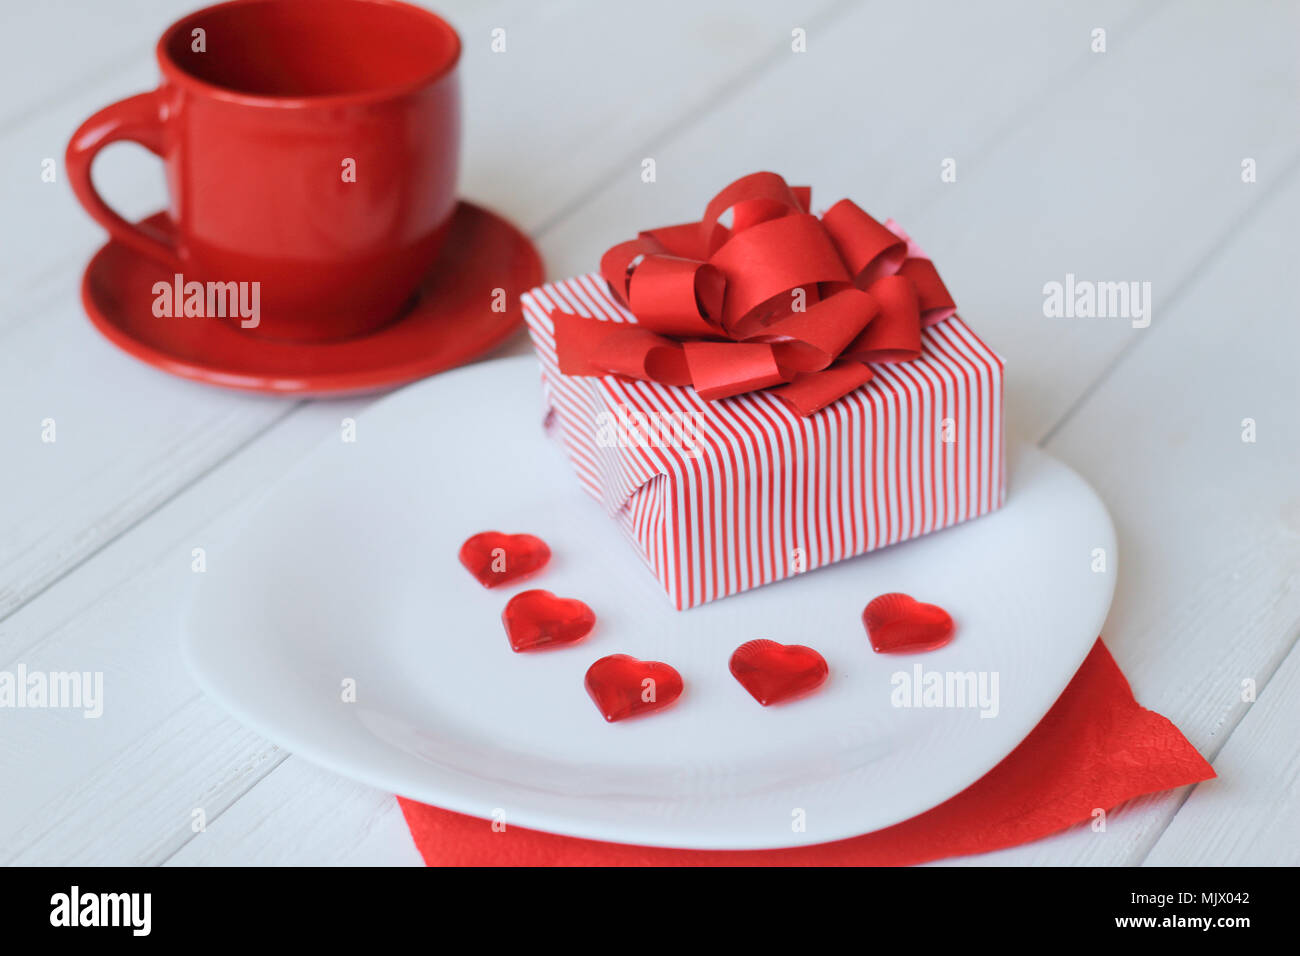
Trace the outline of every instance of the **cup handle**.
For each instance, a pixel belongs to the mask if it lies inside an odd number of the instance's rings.
[[[162,88],[135,95],[105,107],[85,121],[72,136],[67,148],[65,162],[70,183],[77,198],[89,214],[106,229],[112,238],[140,253],[180,270],[180,258],[176,244],[169,236],[147,226],[129,223],[103,200],[93,185],[91,171],[94,159],[100,150],[111,143],[124,140],[136,142],[161,157],[163,153],[166,110]]]

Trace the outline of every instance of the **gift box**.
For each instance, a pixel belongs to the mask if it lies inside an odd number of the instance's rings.
[[[523,296],[525,318],[540,364],[546,410],[583,486],[621,527],[677,609],[685,609],[956,524],[1000,507],[1004,496],[1003,362],[959,317],[934,265],[895,222],[879,223],[846,199],[817,216],[810,213],[810,193],[769,172],[740,179],[717,195],[700,222],[646,231],[606,253],[599,272],[542,285]]]

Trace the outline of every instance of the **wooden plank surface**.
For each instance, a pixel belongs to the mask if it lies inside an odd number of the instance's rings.
[[[1218,779],[1199,785],[1156,842],[1144,862],[1149,865],[1208,866],[1239,865],[1297,866],[1300,828],[1300,763],[1295,746],[1300,720],[1300,651],[1295,646],[1226,742],[1215,760]]]
[[[1300,384],[1290,371],[1292,351],[1300,347],[1300,327],[1279,317],[1297,313],[1296,292],[1280,290],[1276,309],[1241,309],[1241,289],[1277,286],[1274,277],[1287,269],[1300,243],[1300,176],[1272,186],[1263,212],[1150,328],[1045,445],[1090,480],[1111,509],[1119,542],[1117,590],[1104,637],[1142,704],[1170,718],[1225,778],[1208,788],[1250,786],[1249,776],[1268,767],[1242,768],[1240,755],[1225,768],[1218,763],[1225,742],[1245,732],[1240,748],[1271,731],[1282,767],[1295,760],[1294,722],[1289,745],[1282,745],[1281,713],[1251,732],[1241,721],[1262,704],[1242,701],[1242,682],[1248,679],[1277,703],[1273,683],[1284,658],[1294,657],[1300,611],[1300,467]],[[1181,791],[1137,800],[1112,816],[1104,835],[1083,827],[1061,837],[997,854],[1007,863],[1049,863],[1063,853],[1074,862],[1137,863],[1146,857],[1188,794]],[[1271,858],[1300,862],[1300,842],[1281,842]],[[1245,810],[1239,820],[1224,823],[1222,833],[1251,833],[1253,816]],[[1243,419],[1256,420],[1256,441],[1243,441]],[[1284,787],[1275,793],[1281,804],[1295,799]],[[1268,832],[1266,821],[1258,821],[1257,836]]]
[[[798,4],[677,4],[628,28],[612,4],[445,3],[466,39],[466,194],[507,211],[538,237],[553,276],[587,270],[605,247],[638,227],[696,217],[709,195],[740,171],[768,166],[815,185],[821,205],[844,195],[901,220],[938,260],[968,319],[1008,358],[1010,425],[1065,458],[1100,489],[1121,531],[1120,588],[1106,637],[1142,702],[1171,717],[1225,775],[1216,785],[1135,800],[1112,815],[1105,835],[1084,828],[967,863],[1108,863],[1285,860],[1275,835],[1295,821],[1294,668],[1280,672],[1300,623],[1300,503],[1293,493],[1298,426],[1276,410],[1300,407],[1292,375],[1294,295],[1279,291],[1297,243],[1296,6],[1194,4]],[[298,404],[201,388],[139,367],[93,335],[74,297],[81,266],[101,238],[62,185],[39,183],[40,156],[60,156],[69,131],[96,107],[154,82],[147,35],[189,3],[135,0],[139,20],[92,19],[95,48],[57,83],[0,106],[0,205],[13,227],[0,234],[0,448],[0,667],[102,669],[108,693],[104,717],[5,712],[0,730],[0,862],[417,862],[392,797],[322,772],[239,727],[196,691],[175,651],[195,543],[220,540],[257,495],[367,400]],[[1042,284],[1072,272],[1087,279],[1152,281],[1155,319],[1143,330],[1116,320],[1049,320],[1042,315]],[[97,172],[107,192],[136,215],[162,204],[154,167],[127,149],[107,154]],[[17,21],[22,50],[0,67],[21,76],[60,42],[90,42],[58,31],[75,5],[30,5]],[[1259,703],[1242,704],[1233,690],[1248,676],[1261,688]],[[507,29],[508,54],[493,55],[486,42],[493,26]],[[1244,417],[1259,421],[1258,442],[1239,441]],[[792,28],[808,30],[808,53],[790,50]],[[1107,29],[1107,52],[1090,52],[1091,29]],[[1241,182],[1242,158],[1257,160],[1259,182]],[[58,442],[39,441],[43,418],[58,421]],[[957,160],[957,182],[939,180],[944,158]],[[656,183],[639,180],[644,158],[656,160]]]

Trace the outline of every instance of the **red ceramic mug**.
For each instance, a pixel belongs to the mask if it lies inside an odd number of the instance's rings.
[[[393,0],[234,0],[191,13],[166,29],[155,50],[164,80],[158,89],[117,102],[92,116],[74,133],[67,150],[67,171],[77,198],[114,239],[176,271],[188,283],[258,283],[261,316],[249,334],[304,341],[344,338],[371,330],[398,316],[435,259],[454,212],[459,141],[458,36],[449,24],[430,12]],[[136,141],[164,159],[170,198],[170,230],[154,231],[126,221],[106,204],[93,187],[90,168],[99,149],[118,140]]]

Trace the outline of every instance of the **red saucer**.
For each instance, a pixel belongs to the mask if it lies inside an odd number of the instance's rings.
[[[158,318],[153,315],[154,282],[172,280],[172,270],[111,240],[89,262],[82,283],[82,302],[95,327],[114,344],[131,355],[172,374],[220,386],[261,392],[325,395],[355,394],[395,386],[461,365],[500,344],[522,323],[518,296],[542,281],[542,262],[530,240],[502,217],[463,200],[459,205],[442,252],[407,311],[381,329],[358,338],[326,343],[293,343],[263,339],[222,320],[206,318]],[[505,289],[507,306],[504,312],[492,311],[493,289]],[[145,220],[160,229],[170,230],[170,220],[165,212]]]

